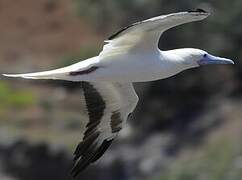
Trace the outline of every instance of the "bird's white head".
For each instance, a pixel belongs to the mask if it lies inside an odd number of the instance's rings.
[[[232,60],[225,58],[218,57],[210,54],[205,51],[199,49],[187,48],[185,49],[181,49],[173,50],[173,53],[175,53],[177,57],[177,63],[178,61],[180,65],[184,67],[184,69],[188,69],[206,65],[219,64],[234,64],[234,62]]]

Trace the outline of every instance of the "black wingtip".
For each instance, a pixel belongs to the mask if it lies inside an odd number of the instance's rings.
[[[75,153],[77,157],[75,157],[75,164],[70,173],[73,178],[75,178],[82,172],[92,163],[93,163],[99,159],[106,151],[110,146],[113,140],[113,139],[109,140],[104,140],[100,147],[96,147],[96,145],[90,145],[87,150],[86,147],[82,147],[86,144],[87,145],[90,143],[84,141],[84,144],[83,142],[77,147],[77,151]],[[79,160],[77,159],[80,158]]]
[[[190,13],[198,12],[199,13],[208,13],[208,12],[202,9],[198,8],[198,9],[187,11]]]
[[[80,165],[77,169],[77,167],[73,167],[70,173],[71,177],[74,179],[75,179],[79,176],[81,172],[85,171],[87,167],[90,163],[88,162],[84,163],[83,163],[81,167]]]

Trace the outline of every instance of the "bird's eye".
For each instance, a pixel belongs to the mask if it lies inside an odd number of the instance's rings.
[[[204,54],[203,57],[206,58],[207,56],[207,54]]]

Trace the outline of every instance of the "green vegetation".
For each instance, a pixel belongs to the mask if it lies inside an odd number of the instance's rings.
[[[33,95],[31,91],[27,91],[15,89],[10,86],[5,82],[1,81],[0,84],[0,109],[15,108],[20,108],[30,106],[34,104],[36,100],[34,95]]]

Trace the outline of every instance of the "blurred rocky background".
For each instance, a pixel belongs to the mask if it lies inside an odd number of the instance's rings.
[[[229,0],[189,0],[185,1],[175,0],[41,0],[0,0],[0,73],[19,73],[46,70],[64,66],[98,54],[102,47],[104,39],[122,26],[157,15],[200,8],[213,13],[206,21],[189,24],[171,30],[165,33],[161,40],[160,48],[165,49],[188,47],[200,48],[217,55],[228,57],[235,60],[236,66],[213,66],[190,70],[168,79],[156,82],[135,84],[140,101],[127,127],[103,157],[86,171],[80,175],[79,179],[116,180],[240,180],[242,176],[242,67],[240,59],[242,59],[242,0]],[[66,180],[71,179],[69,174],[72,163],[72,153],[79,140],[82,125],[79,106],[79,83],[44,81],[13,80],[1,77],[0,86],[0,180],[7,180]]]

